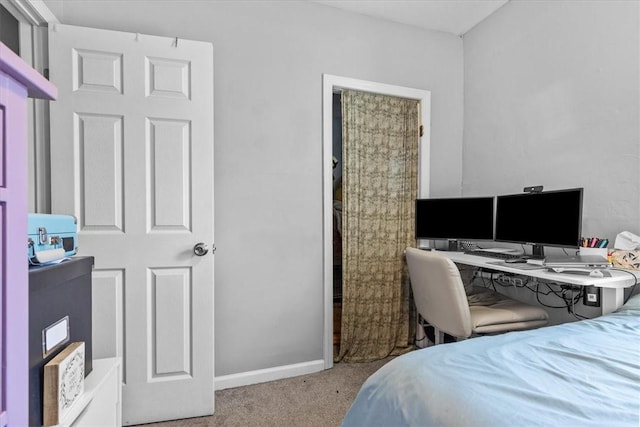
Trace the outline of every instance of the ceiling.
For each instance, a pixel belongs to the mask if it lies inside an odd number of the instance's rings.
[[[411,25],[426,29],[446,32],[461,36],[509,1],[510,0],[310,0],[325,5],[394,22]]]

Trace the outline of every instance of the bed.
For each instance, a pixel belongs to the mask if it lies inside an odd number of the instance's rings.
[[[454,343],[428,347],[395,358],[366,380],[343,420],[343,427],[387,426],[640,426],[640,293],[616,311],[601,317],[527,331],[480,337]]]

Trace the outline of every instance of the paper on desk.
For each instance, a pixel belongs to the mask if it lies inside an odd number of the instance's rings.
[[[640,236],[639,236],[627,231],[619,233],[616,237],[614,244],[614,249],[629,250],[633,250],[640,249]]]

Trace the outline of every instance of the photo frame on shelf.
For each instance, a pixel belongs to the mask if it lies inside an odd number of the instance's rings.
[[[84,391],[85,342],[75,342],[70,344],[44,366],[43,421],[45,426],[51,426],[59,424],[74,405],[81,397]]]

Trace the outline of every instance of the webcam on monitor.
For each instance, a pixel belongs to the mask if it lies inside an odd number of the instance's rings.
[[[543,191],[543,186],[527,186],[529,187],[524,187],[523,191],[527,193],[539,193]]]

